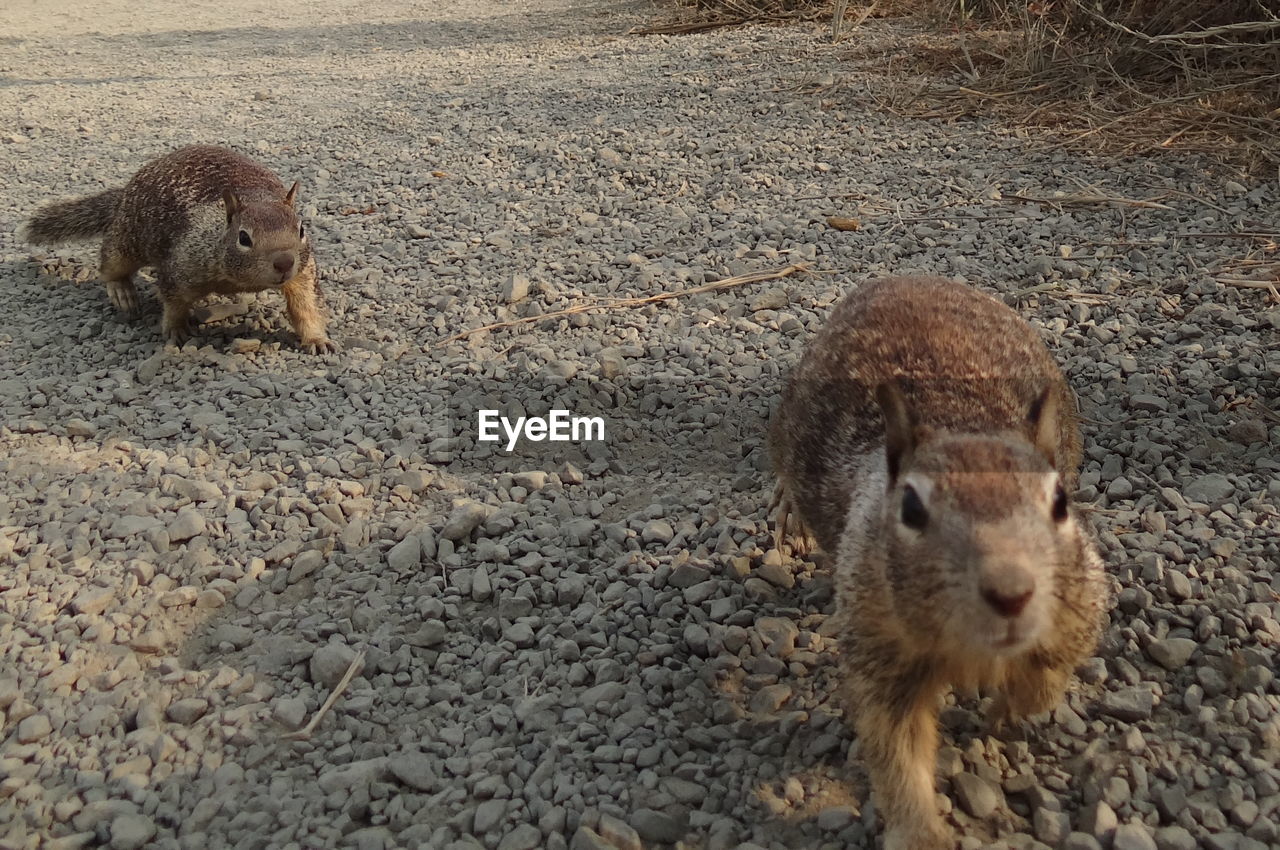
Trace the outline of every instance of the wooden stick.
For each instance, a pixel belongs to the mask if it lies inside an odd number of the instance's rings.
[[[1261,280],[1221,277],[1216,279],[1220,284],[1244,288],[1259,289],[1268,291],[1272,299],[1280,304],[1280,290],[1277,289],[1277,282]]]
[[[1169,206],[1149,200],[1129,199],[1117,196],[1081,194],[1063,195],[1059,198],[1043,198],[1019,195],[1008,195],[1003,198],[1040,204],[1061,206],[1098,203],[1113,204],[1155,209],[1170,210]]]
[[[296,732],[287,734],[281,737],[287,740],[307,740],[316,726],[332,707],[358,671],[362,668],[365,657],[365,652],[361,650],[352,660],[343,676],[324,703],[304,728]]]
[[[754,272],[709,283],[676,292],[669,292],[651,296],[612,299],[602,302],[582,304],[545,314],[489,324],[463,331],[440,340],[430,347],[435,348],[478,333],[587,312],[623,307],[631,307],[666,301],[690,295],[783,278],[808,269],[810,264],[805,261],[769,271]]]

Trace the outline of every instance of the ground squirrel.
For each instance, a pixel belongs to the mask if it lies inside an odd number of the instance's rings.
[[[179,345],[190,335],[191,309],[198,300],[213,293],[226,294],[280,289],[285,297],[288,314],[304,348],[315,353],[335,350],[326,334],[315,259],[295,207],[298,182],[288,189],[269,169],[235,151],[215,146],[188,146],[146,163],[124,187],[39,208],[25,228],[25,238],[38,245],[103,236],[100,267],[110,300],[124,315],[136,315],[140,305],[132,276],[143,266],[155,267],[157,291],[163,303],[163,331],[169,340]]]
[[[839,303],[794,370],[769,430],[782,512],[797,515],[834,562],[844,692],[885,827],[885,850],[949,850],[955,842],[935,802],[938,699],[949,688],[985,687],[995,694],[994,722],[1046,712],[1060,700],[1074,667],[1092,655],[1106,606],[1102,561],[1070,502],[1082,457],[1075,398],[1044,344],[1031,327],[1003,303],[966,285],[930,277],[896,277],[865,284]]]

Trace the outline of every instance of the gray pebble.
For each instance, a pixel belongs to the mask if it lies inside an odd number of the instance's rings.
[[[952,778],[953,788],[960,805],[970,815],[979,819],[984,819],[990,816],[1001,803],[1001,795],[998,789],[977,775],[970,773],[960,773]]]
[[[112,850],[137,850],[148,845],[156,833],[155,823],[149,818],[140,814],[121,814],[112,820],[110,830]]]
[[[1145,825],[1135,822],[1120,825],[1115,831],[1112,844],[1112,850],[1157,850],[1157,844]]]

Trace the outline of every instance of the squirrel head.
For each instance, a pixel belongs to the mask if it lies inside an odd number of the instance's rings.
[[[887,482],[879,538],[887,549],[884,562],[895,611],[919,640],[940,645],[963,656],[999,656],[1023,652],[1053,627],[1064,583],[1089,578],[1084,565],[1092,553],[1054,462],[1060,438],[1057,386],[1049,386],[1027,405],[1023,427],[995,434],[959,433],[917,425],[897,385],[885,383],[875,393],[884,418]]]
[[[243,200],[228,188],[223,195],[226,219],[224,241],[227,269],[234,269],[237,278],[247,284],[263,289],[279,287],[294,277],[303,267],[309,247],[305,228],[295,209],[295,200],[299,185],[296,181],[282,200],[264,199]]]

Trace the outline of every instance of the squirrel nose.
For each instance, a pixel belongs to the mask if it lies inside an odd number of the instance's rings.
[[[1015,590],[997,589],[989,587],[984,587],[981,592],[983,598],[1000,616],[1011,619],[1018,616],[1025,608],[1034,593],[1034,587]]]
[[[274,267],[278,273],[285,275],[291,272],[295,264],[294,257],[290,254],[285,254],[276,257],[273,262]]]

